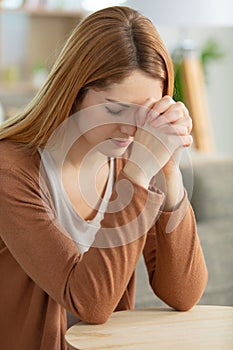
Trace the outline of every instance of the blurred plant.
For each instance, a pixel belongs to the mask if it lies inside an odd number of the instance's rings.
[[[223,58],[226,55],[221,50],[218,44],[215,39],[211,38],[203,45],[203,46],[200,53],[200,59],[202,63],[204,73],[206,81],[208,81],[207,68],[208,64],[212,61],[217,61]]]
[[[195,54],[199,54],[200,59],[203,69],[204,77],[206,82],[208,82],[208,69],[207,71],[208,64],[212,61],[217,61],[223,58],[225,54],[221,50],[218,44],[214,38],[209,38],[204,44],[198,52],[193,42],[188,40],[174,50],[171,56],[173,61],[175,75],[174,88],[174,99],[177,101],[181,101],[185,102],[184,100],[184,96],[182,80],[182,62],[185,52],[192,52]]]

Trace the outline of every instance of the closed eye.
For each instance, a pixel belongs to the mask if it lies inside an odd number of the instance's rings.
[[[109,114],[110,113],[112,115],[120,115],[121,113],[124,109],[124,108],[119,110],[115,110],[108,108],[110,107],[105,106],[105,108]]]

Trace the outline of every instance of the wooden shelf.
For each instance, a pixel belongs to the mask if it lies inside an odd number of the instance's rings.
[[[49,10],[41,8],[36,10],[32,10],[28,9],[23,11],[28,14],[28,15],[40,17],[54,17],[71,18],[75,18],[79,19],[84,17],[85,16],[84,12],[80,11],[75,11],[57,10]]]
[[[22,7],[23,8],[15,9],[6,9],[0,8],[0,13],[14,13],[25,14],[30,16],[39,17],[54,17],[69,18],[73,18],[80,19],[84,18],[86,14],[85,11],[81,11],[73,10],[75,11],[70,10],[66,10],[62,9],[52,10],[41,7],[39,8],[33,9]]]

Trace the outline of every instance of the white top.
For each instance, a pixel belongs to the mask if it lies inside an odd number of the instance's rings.
[[[41,160],[43,165],[51,187],[51,193],[59,221],[66,231],[74,241],[77,246],[80,253],[86,252],[92,244],[95,238],[95,236],[100,227],[100,223],[103,218],[105,212],[112,192],[114,181],[114,158],[110,158],[110,162],[109,177],[104,195],[96,215],[93,220],[86,221],[82,218],[79,215],[75,210],[62,184],[60,171],[56,167],[52,157],[49,152],[39,150],[41,156]]]

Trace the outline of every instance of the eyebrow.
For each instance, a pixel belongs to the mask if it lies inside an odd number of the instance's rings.
[[[123,107],[128,108],[131,106],[126,104],[113,99],[106,98],[106,101],[113,103],[115,103]]]

